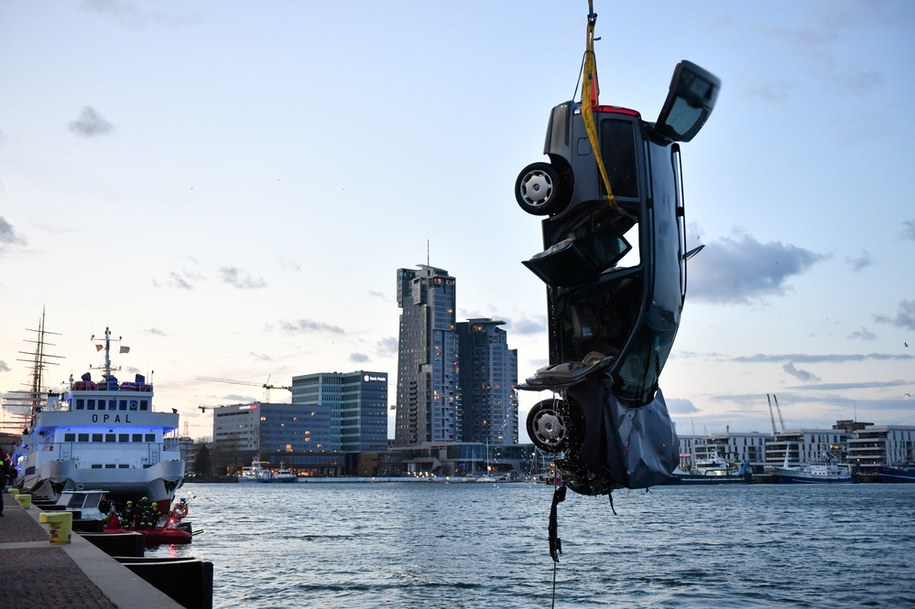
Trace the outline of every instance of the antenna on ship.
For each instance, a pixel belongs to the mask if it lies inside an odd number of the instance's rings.
[[[90,369],[96,369],[103,370],[103,379],[107,384],[111,378],[111,369],[112,371],[110,352],[111,344],[112,340],[119,343],[123,338],[119,336],[116,340],[111,338],[110,327],[105,328],[104,338],[92,335],[90,340],[95,342],[104,340],[104,344],[95,344],[97,351],[104,350],[105,358],[104,367],[96,367],[90,366]],[[121,345],[119,348],[119,354],[129,353],[130,347]],[[115,370],[120,370],[118,366]]]

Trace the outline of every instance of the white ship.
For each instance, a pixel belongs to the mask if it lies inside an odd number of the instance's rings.
[[[167,413],[153,411],[153,385],[138,373],[131,382],[118,382],[111,364],[111,334],[106,327],[104,338],[98,338],[97,350],[104,350],[104,364],[97,382],[88,372],[78,381],[70,380],[69,388],[61,393],[47,392],[41,405],[36,401],[16,454],[18,473],[17,484],[23,491],[56,500],[64,490],[103,489],[114,502],[146,497],[163,511],[168,510],[177,489],[183,484],[185,464],[180,456],[178,441],[179,416],[175,410]],[[42,322],[36,354],[43,354],[44,331]],[[44,368],[36,355],[36,370]],[[120,353],[127,353],[130,348],[120,347]]]
[[[271,471],[268,467],[268,462],[254,459],[250,466],[242,467],[240,475],[238,477],[238,482],[249,482],[268,483],[273,482],[273,475]]]

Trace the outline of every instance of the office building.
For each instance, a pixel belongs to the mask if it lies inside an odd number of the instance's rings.
[[[459,380],[458,342],[455,326],[455,280],[444,269],[421,265],[416,269],[398,269],[397,274],[397,302],[402,311],[399,320],[398,372],[394,445],[399,446],[413,446],[428,442],[460,442],[462,437],[462,410]]]
[[[322,412],[328,418],[331,434],[327,450],[346,452],[379,452],[387,449],[387,372],[356,371],[347,373],[318,373],[296,376],[292,380],[292,398],[294,405],[303,404],[318,412]]]
[[[491,445],[511,445],[518,443],[518,398],[514,387],[517,383],[517,350],[508,348],[506,331],[498,326],[506,323],[488,318],[475,318],[456,324],[459,345],[460,381],[462,405],[462,436],[464,442],[479,442]]]

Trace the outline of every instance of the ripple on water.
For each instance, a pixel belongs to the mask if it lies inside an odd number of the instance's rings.
[[[522,484],[470,485],[365,484],[327,485],[186,485],[183,494],[191,498],[191,516],[196,528],[205,530],[190,546],[154,549],[152,555],[192,555],[215,562],[215,609],[370,608],[522,608],[551,606],[553,568],[546,537],[552,488]],[[914,606],[912,549],[915,545],[915,485],[841,485],[824,487],[749,485],[740,487],[658,488],[650,492],[615,492],[613,515],[606,497],[581,497],[571,493],[559,509],[559,532],[565,551],[556,571],[558,607],[782,607]]]

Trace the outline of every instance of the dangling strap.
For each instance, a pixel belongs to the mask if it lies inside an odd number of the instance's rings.
[[[550,554],[554,563],[558,562],[558,555],[562,553],[561,544],[561,540],[558,536],[557,507],[559,503],[564,502],[566,495],[566,489],[565,485],[560,483],[556,486],[553,497],[550,513],[548,530],[549,532],[549,542]]]

